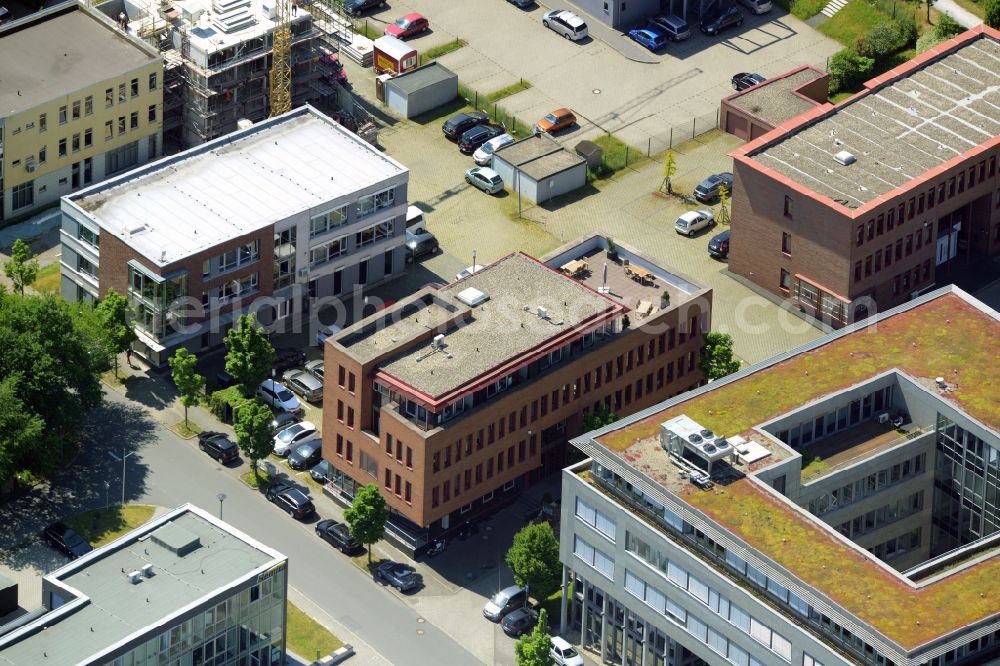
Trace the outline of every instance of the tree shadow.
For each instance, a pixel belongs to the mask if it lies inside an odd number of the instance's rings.
[[[155,376],[135,375],[129,377],[124,384],[124,394],[128,399],[154,409],[160,410],[171,404],[177,398],[178,393],[172,382],[168,380],[166,375],[162,376]]]

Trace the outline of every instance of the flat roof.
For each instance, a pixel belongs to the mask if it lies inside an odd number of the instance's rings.
[[[437,62],[433,62],[387,80],[387,85],[408,94],[433,84],[452,79],[457,82],[456,74]]]
[[[869,89],[824,112],[805,116],[794,127],[775,130],[732,155],[762,171],[770,171],[848,209],[859,208],[917,180],[931,171],[996,142],[1000,132],[1000,32],[980,26],[915,58],[896,69],[865,84]],[[845,167],[832,157],[843,150],[855,156],[855,163]]]
[[[662,484],[664,488],[775,561],[805,583],[819,591],[908,650],[1000,612],[1000,604],[995,595],[979,596],[1000,578],[1000,557],[996,557],[918,588],[871,561],[871,556],[837,538],[823,525],[746,477],[704,493],[687,483],[670,483],[677,470],[649,445],[658,438],[660,424],[682,413],[721,435],[769,443],[753,428],[793,409],[895,368],[996,433],[1000,428],[1000,356],[996,352],[1000,331],[1000,315],[952,285],[881,315],[874,324],[850,326],[784,356],[762,363],[693,392],[689,398],[670,401],[612,426],[582,444],[602,447]],[[789,456],[788,449],[774,440],[770,442],[772,455],[751,466],[751,473]],[[935,388],[935,378],[945,376],[954,389],[944,393]]]
[[[564,150],[562,146],[551,137],[545,133],[531,135],[497,149],[494,154],[500,157],[506,162],[514,166],[521,166],[548,154]]]
[[[561,150],[539,157],[521,166],[521,172],[536,181],[541,181],[580,164],[585,164],[586,160],[582,157],[566,149]]]
[[[173,263],[232,239],[265,228],[294,214],[315,208],[318,214],[327,203],[405,173],[408,169],[310,106],[305,106],[140,168],[63,198],[86,212],[105,233],[113,234],[142,255],[162,266]]]
[[[0,664],[15,666],[71,666],[95,657],[108,648],[180,611],[257,572],[265,572],[287,560],[283,555],[260,544],[193,506],[185,505],[132,531],[123,537],[49,574],[46,578],[75,594],[83,603],[74,610],[68,605],[44,614],[26,628],[0,638]],[[153,575],[131,584],[126,574],[147,565],[153,565]],[[174,547],[179,535],[189,547],[193,538],[199,545],[179,556]],[[60,609],[69,611],[60,617]]]
[[[770,123],[775,126],[785,121],[820,105],[821,103],[796,92],[802,86],[823,76],[824,73],[811,67],[806,66],[787,74],[768,79],[726,99],[729,105]]]
[[[0,116],[6,117],[29,109],[57,98],[63,98],[93,83],[113,78],[158,60],[160,55],[147,49],[140,43],[98,19],[75,3],[31,18],[5,29],[0,28]],[[49,118],[49,124],[56,125],[59,118]],[[103,99],[94,103],[103,105]]]
[[[573,332],[580,333],[582,327],[601,321],[621,307],[614,301],[561,274],[523,253],[513,253],[461,280],[452,283],[436,292],[439,297],[469,311],[469,318],[460,326],[454,326],[443,332],[445,347],[441,352],[430,353],[427,345],[420,345],[386,361],[380,366],[379,374],[431,398],[438,398],[458,389],[508,363],[519,361],[526,353],[540,351],[546,344]],[[489,300],[472,308],[459,301],[458,294],[471,287],[487,295]],[[539,317],[538,307],[547,309],[548,318]],[[384,329],[394,335],[396,323]]]

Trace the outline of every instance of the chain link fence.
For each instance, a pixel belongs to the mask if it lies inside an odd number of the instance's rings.
[[[684,122],[666,128],[659,134],[648,137],[646,145],[641,147],[645,149],[645,156],[650,157],[665,152],[693,139],[700,135],[718,128],[719,120],[719,109],[715,111],[698,116]]]

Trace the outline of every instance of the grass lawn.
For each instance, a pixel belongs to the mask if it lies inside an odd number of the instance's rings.
[[[289,602],[287,606],[287,648],[302,657],[310,659],[317,655],[321,657],[330,654],[344,645],[341,640],[293,604]]]
[[[468,43],[461,39],[455,39],[455,40],[427,50],[420,55],[421,64],[424,64],[462,47]]]
[[[269,480],[269,476],[264,470],[259,470],[256,477],[255,476],[253,470],[251,470],[241,474],[240,479],[247,485],[252,488],[257,489],[267,484]]]
[[[648,159],[641,150],[627,145],[612,135],[602,135],[593,141],[603,149],[603,164],[613,173]],[[606,173],[601,176],[607,178],[612,174]]]
[[[59,262],[55,262],[39,269],[37,276],[31,287],[40,294],[58,293],[60,282],[60,266]]]
[[[524,79],[520,79],[519,82],[505,87],[501,89],[485,95],[485,99],[489,102],[494,102],[500,99],[510,96],[527,89],[531,88],[532,84]]]
[[[827,4],[827,0],[790,0],[777,0],[776,3],[787,10],[799,19],[804,20],[819,13]]]
[[[873,28],[880,23],[891,20],[891,18],[863,0],[852,0],[832,17],[820,23],[817,29],[822,33],[848,47],[852,47],[858,38],[864,36]]]
[[[373,575],[377,566],[387,560],[373,555],[369,565],[367,550],[361,554],[351,557],[352,562],[360,569],[371,575]]]
[[[829,102],[832,104],[837,104],[842,101],[854,95],[858,91],[843,91],[829,97]]]
[[[538,605],[539,610],[543,608],[546,610],[548,621],[550,627],[554,625],[558,624],[559,619],[562,595],[561,588],[552,594]],[[570,598],[572,598],[573,592],[573,586],[570,582],[567,593]]]
[[[830,466],[828,463],[821,458],[817,456],[802,469],[800,477],[803,483],[808,482],[811,478],[822,475],[829,470]]]
[[[192,439],[203,431],[203,429],[192,421],[189,420],[187,424],[182,420],[169,426],[171,430],[184,439]]]
[[[154,508],[148,505],[132,504],[124,507],[116,506],[84,512],[68,518],[64,522],[78,533],[94,547],[102,546],[149,520],[154,512]]]
[[[379,24],[370,22],[366,19],[355,21],[355,32],[373,40],[377,39],[383,36],[384,32],[384,28],[380,28]]]

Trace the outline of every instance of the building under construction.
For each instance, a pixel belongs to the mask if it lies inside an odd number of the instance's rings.
[[[128,29],[158,48],[163,53],[165,66],[163,127],[165,152],[171,152],[196,145],[236,130],[241,119],[256,122],[270,116],[268,74],[272,60],[273,35],[278,22],[274,0],[122,0],[101,4],[100,9],[128,24]],[[316,28],[311,14],[292,3],[289,19],[291,34],[292,106],[308,103],[327,110],[337,107],[338,86],[330,79],[337,50],[327,36]]]

